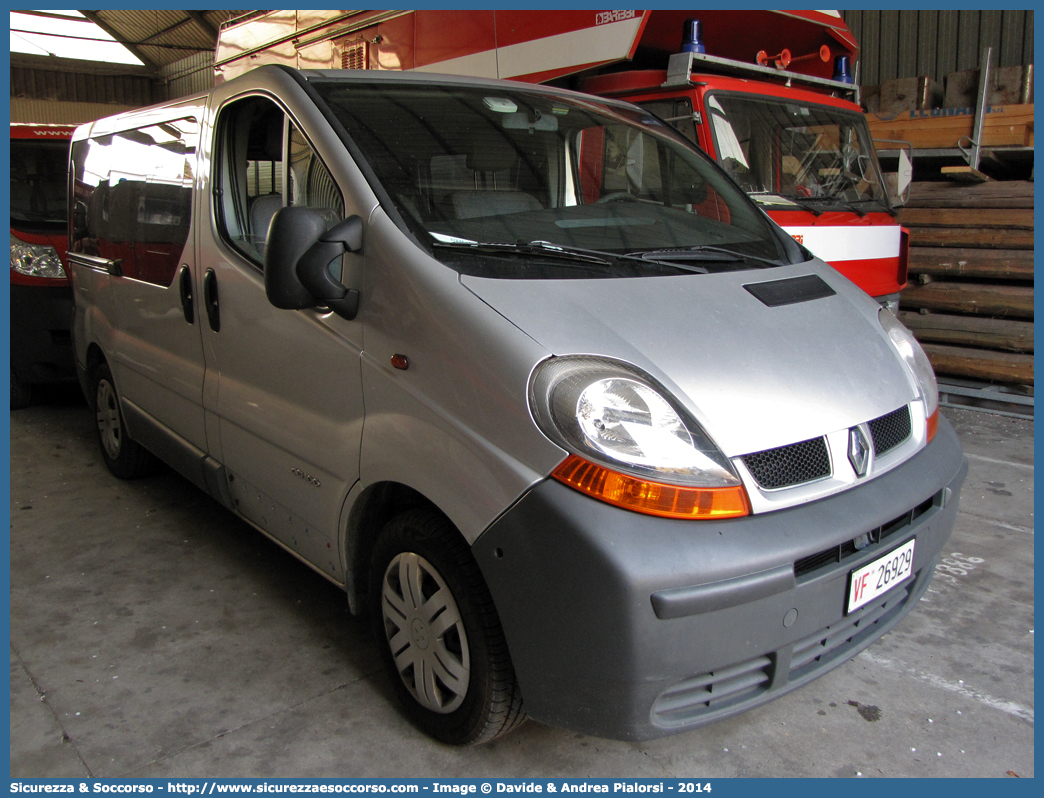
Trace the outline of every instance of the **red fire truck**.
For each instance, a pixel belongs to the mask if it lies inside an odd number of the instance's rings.
[[[258,11],[225,24],[220,32],[215,65],[218,82],[264,63],[282,63],[300,68],[405,69],[549,83],[635,102],[677,127],[716,159],[777,223],[806,247],[895,311],[907,277],[908,233],[899,226],[858,99],[851,71],[859,46],[837,13],[829,11],[698,11],[673,10],[573,11],[431,11]]]
[[[31,402],[33,384],[75,381],[70,329],[73,306],[72,292],[67,274],[67,175],[69,142],[75,127],[43,124],[11,124],[10,193],[11,227],[10,317],[11,321],[11,408],[24,407]]]

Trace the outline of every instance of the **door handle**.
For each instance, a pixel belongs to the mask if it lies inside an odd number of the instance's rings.
[[[218,302],[218,292],[216,274],[212,268],[206,270],[204,281],[204,305],[211,329],[215,332],[220,332],[220,322]]]
[[[184,316],[187,323],[194,324],[194,312],[192,282],[191,273],[187,265],[182,265],[180,272],[179,283],[181,300]]]

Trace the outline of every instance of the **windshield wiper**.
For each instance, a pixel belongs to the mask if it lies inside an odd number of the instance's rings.
[[[475,252],[504,253],[568,259],[607,266],[611,266],[613,262],[623,260],[635,262],[647,267],[655,263],[685,272],[696,273],[708,273],[706,268],[647,257],[642,254],[630,253],[617,253],[556,244],[539,239],[528,243],[521,241],[513,244],[504,242],[478,242],[472,243],[435,241],[432,246]]]
[[[859,205],[867,203],[874,203],[880,206],[884,211],[889,213],[893,216],[897,216],[897,211],[889,206],[886,201],[882,198],[867,197],[849,201],[853,205]]]
[[[861,202],[866,200],[848,201],[836,195],[831,195],[815,197],[806,197],[798,195],[788,195],[788,197],[800,202],[804,205],[811,203],[823,204],[827,205],[834,204],[839,204],[861,217],[867,216],[867,212],[855,206],[855,202]],[[817,216],[821,215],[824,212],[813,207],[807,208]]]
[[[491,254],[515,254],[555,258],[607,266],[612,266],[612,261],[606,255],[598,252],[558,246],[540,241],[526,243],[521,241],[515,243],[501,242],[454,242],[434,241],[432,245],[437,248]]]
[[[781,261],[743,253],[726,248],[710,245],[696,245],[690,247],[649,250],[631,253],[630,255],[652,260],[670,262],[674,260],[701,260],[715,262],[759,261],[773,267],[784,265]],[[706,273],[710,271],[704,267],[690,267]]]
[[[823,197],[812,197],[795,194],[783,194],[784,198],[792,200],[804,206],[807,206],[813,203],[821,204],[828,200]],[[813,207],[808,207],[808,210],[818,217],[825,211]]]

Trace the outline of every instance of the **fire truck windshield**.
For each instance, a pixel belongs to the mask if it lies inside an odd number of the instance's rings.
[[[859,113],[830,106],[785,100],[770,97],[718,92],[706,96],[705,105],[710,121],[719,162],[748,193],[768,204],[779,198],[794,200],[825,210],[833,206],[859,207],[863,213],[875,203],[887,209],[886,194],[865,118]]]
[[[11,139],[11,188],[10,192],[11,226],[17,229],[48,228],[52,226],[63,227],[67,216],[66,186],[68,163],[68,142],[27,139]]]

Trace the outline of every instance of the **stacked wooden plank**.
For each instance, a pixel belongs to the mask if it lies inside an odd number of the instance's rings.
[[[909,142],[916,149],[954,149],[960,144],[967,147],[973,132],[975,109],[971,107],[937,108],[904,111],[892,114],[867,113],[867,120],[877,150],[898,149],[901,145],[886,140],[899,140]],[[982,146],[993,148],[1018,147],[1034,147],[1034,104],[1018,105],[988,106],[984,119]]]
[[[864,106],[873,138],[908,141],[917,150],[952,150],[960,145],[968,146],[979,101],[980,73],[978,68],[946,74],[939,83],[928,75],[888,80],[878,86],[862,86]],[[1004,149],[1032,147],[1034,139],[1033,103],[1033,65],[991,68],[989,84],[986,88],[986,108],[981,146]],[[876,146],[879,150],[899,148],[898,144],[883,141]]]
[[[899,222],[910,230],[909,287],[902,292],[900,318],[922,343],[937,373],[998,383],[1033,384],[1033,183],[1026,180],[969,184],[946,182],[914,182],[907,206],[900,211]]]

